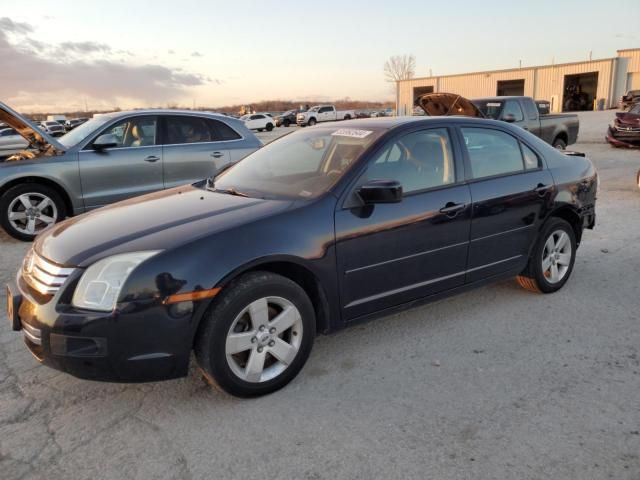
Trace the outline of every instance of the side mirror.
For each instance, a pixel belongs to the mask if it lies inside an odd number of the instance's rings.
[[[118,146],[119,144],[116,137],[112,134],[103,134],[98,137],[93,143],[92,148],[99,151],[109,148],[113,148]]]
[[[516,120],[516,118],[514,114],[507,114],[502,116],[502,120],[509,123],[514,123]]]
[[[402,201],[403,190],[400,182],[393,180],[373,180],[366,183],[359,188],[357,192],[358,194],[365,204],[398,203]]]

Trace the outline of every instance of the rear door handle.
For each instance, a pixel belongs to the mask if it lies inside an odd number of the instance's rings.
[[[453,202],[448,202],[444,207],[440,209],[440,213],[446,214],[448,216],[453,218],[454,217],[460,212],[466,208],[466,204],[457,204]]]
[[[552,186],[539,183],[535,189],[534,190],[538,195],[542,197],[542,196],[546,195],[547,191],[549,191],[552,187]]]
[[[220,158],[224,156],[225,155],[221,152],[214,152],[210,155],[214,158]]]
[[[157,156],[149,156],[144,159],[147,162],[153,163],[161,159]]]

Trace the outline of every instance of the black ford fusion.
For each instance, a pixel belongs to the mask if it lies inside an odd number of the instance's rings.
[[[133,383],[186,376],[192,350],[205,376],[233,395],[252,396],[273,392],[293,379],[308,358],[316,334],[334,331],[365,319],[389,313],[504,278],[515,277],[529,290],[546,293],[558,291],[569,279],[584,228],[594,228],[597,173],[585,156],[563,154],[524,130],[502,122],[461,117],[356,119],[348,124],[327,124],[299,131],[267,145],[213,179],[125,201],[57,224],[36,239],[7,295],[10,320],[15,330],[22,330],[27,347],[42,363],[82,378]]]

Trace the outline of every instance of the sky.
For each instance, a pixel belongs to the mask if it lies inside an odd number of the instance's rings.
[[[0,100],[24,112],[165,106],[212,107],[277,99],[326,101],[343,98],[378,101],[395,99],[394,86],[384,81],[383,64],[391,55],[412,54],[416,58],[416,77],[518,67],[520,60],[524,66],[584,60],[616,56],[616,49],[640,47],[640,1],[636,0],[535,0],[432,1],[424,0],[258,0],[211,1],[185,0],[111,0],[107,2],[62,0],[0,0]]]

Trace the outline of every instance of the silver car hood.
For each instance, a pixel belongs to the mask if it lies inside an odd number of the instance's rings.
[[[26,139],[30,146],[42,152],[46,152],[52,150],[56,153],[64,153],[66,149],[63,145],[47,134],[39,129],[30,121],[23,116],[16,112],[5,104],[0,101],[0,122],[4,122],[17,131],[22,137]]]

